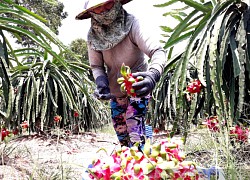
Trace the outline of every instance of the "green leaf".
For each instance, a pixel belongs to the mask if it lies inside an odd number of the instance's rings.
[[[181,0],[179,1],[183,2],[189,6],[193,7],[195,10],[200,11],[206,13],[211,11],[211,9],[206,6],[203,6],[205,5],[192,0]]]
[[[232,54],[233,61],[234,77],[234,78],[238,76],[239,76],[239,75],[241,71],[239,59],[239,53],[238,53],[236,41],[234,35],[231,35],[230,38],[230,46]]]
[[[236,121],[240,117],[243,109],[244,104],[245,90],[246,85],[245,84],[246,80],[245,79],[245,72],[246,56],[245,49],[242,48],[247,44],[246,35],[247,34],[244,25],[244,21],[245,20],[241,19],[239,25],[236,35],[236,40],[238,41],[238,45],[239,59],[241,70],[239,76],[239,90],[238,103],[236,115]]]
[[[167,26],[160,26],[161,30],[165,32],[169,32],[167,33],[173,32],[173,29]]]
[[[183,20],[180,16],[172,14],[170,16],[172,17],[180,22],[184,21]]]
[[[191,32],[188,32],[171,41],[172,42],[167,42],[164,47],[167,49],[172,47],[177,44],[187,39],[192,35],[193,31],[189,31]]]
[[[180,34],[188,27],[188,23],[190,20],[191,19],[199,12],[195,10],[193,11],[184,19],[182,23],[180,23],[176,26],[175,30],[170,37],[167,42],[167,43],[170,42],[179,37]],[[171,57],[171,53],[169,53],[169,58]],[[166,48],[165,45],[164,48]]]
[[[19,10],[30,15],[31,16],[43,22],[47,22],[47,20],[36,14],[23,7],[18,5],[14,3],[10,0],[2,0],[9,4],[13,6]]]

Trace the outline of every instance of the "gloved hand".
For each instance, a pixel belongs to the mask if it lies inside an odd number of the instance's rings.
[[[135,89],[135,92],[137,97],[143,97],[147,95],[152,92],[157,82],[159,81],[160,77],[160,72],[157,70],[152,68],[148,71],[144,72],[140,72],[134,73],[131,75],[135,78],[139,76],[143,76],[141,77],[145,78],[141,81],[135,83],[131,86]]]
[[[100,76],[96,78],[95,82],[97,87],[94,92],[94,96],[98,99],[104,100],[108,100],[112,98],[111,94],[110,93],[109,84],[108,80],[106,76]]]

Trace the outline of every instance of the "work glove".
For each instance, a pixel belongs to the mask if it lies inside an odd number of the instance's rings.
[[[135,78],[139,76],[142,76],[144,79],[141,81],[140,81],[133,83],[132,88],[134,88],[137,97],[143,97],[151,93],[153,90],[157,82],[159,81],[160,77],[160,72],[157,70],[152,68],[148,71],[144,72],[140,72],[134,73],[131,75]]]
[[[94,96],[98,99],[103,100],[108,100],[112,98],[111,94],[110,93],[109,84],[108,80],[106,76],[100,76],[96,78],[95,82],[97,87],[94,92]]]

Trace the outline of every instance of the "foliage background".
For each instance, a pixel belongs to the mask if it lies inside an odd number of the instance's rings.
[[[81,129],[87,130],[99,127],[106,123],[108,112],[103,104],[95,99],[90,95],[93,88],[93,83],[88,79],[89,71],[89,66],[80,60],[78,56],[61,42],[53,31],[45,25],[47,20],[36,14],[9,0],[0,3],[1,10],[1,21],[0,26],[2,30],[1,51],[2,94],[1,99],[1,111],[2,125],[11,129],[16,128],[20,128],[20,123],[27,121],[30,126],[30,131],[42,130],[40,131],[48,130],[56,126],[52,118],[56,115],[62,116],[60,127],[66,127],[71,130],[79,131]],[[9,33],[13,36],[18,39],[22,36],[28,37],[30,41],[35,42],[37,46],[25,48],[13,49],[10,43],[4,33]],[[63,6],[55,0],[52,5],[62,10]],[[78,112],[79,116],[74,118],[73,113]],[[52,49],[55,47],[59,48],[59,53]],[[61,23],[52,25],[58,28]],[[101,109],[104,111],[97,111]]]
[[[236,174],[239,169],[232,150],[239,148],[230,142],[228,132],[233,125],[238,124],[249,126],[249,83],[250,78],[249,45],[250,38],[249,7],[246,2],[238,0],[216,1],[172,0],[162,4],[156,4],[155,8],[166,8],[165,16],[169,16],[180,22],[173,27],[162,24],[162,42],[167,53],[168,57],[167,65],[161,80],[153,93],[153,100],[150,106],[149,123],[158,128],[170,131],[172,135],[178,132],[187,137],[193,125],[197,128],[206,117],[218,115],[221,131],[217,135],[211,134],[213,145],[208,147],[219,151],[214,152],[223,154],[221,160],[231,176]],[[1,79],[0,92],[0,114],[1,126],[10,129],[16,129],[22,130],[20,124],[26,120],[30,126],[28,134],[36,131],[40,133],[51,132],[58,128],[76,133],[80,131],[88,131],[101,127],[109,122],[109,110],[105,103],[98,101],[91,95],[95,86],[92,81],[88,63],[84,40],[80,39],[75,40],[67,47],[58,39],[57,31],[60,24],[59,19],[67,16],[63,11],[63,5],[55,1],[40,1],[47,7],[52,7],[58,10],[58,21],[49,21],[49,17],[45,17],[44,11],[39,11],[39,7],[32,7],[30,10],[22,6],[26,1],[1,0],[0,5],[0,75]],[[199,79],[203,85],[203,92],[196,94],[188,94],[185,87],[195,79]],[[7,33],[24,44],[19,48],[14,48]],[[183,51],[178,54],[172,53],[184,41]],[[59,115],[63,118],[60,124],[56,124],[53,119],[55,115]],[[167,9],[170,5],[182,2],[182,6],[171,10]],[[31,46],[25,46],[24,40],[28,40],[26,44],[35,44]],[[74,116],[76,111],[79,116]],[[81,44],[82,49],[78,48]],[[191,100],[186,97],[190,96]]]
[[[207,116],[218,115],[221,121],[226,120],[230,126],[241,121],[248,123],[249,115],[247,103],[249,99],[249,86],[244,84],[249,80],[249,69],[248,24],[249,18],[248,5],[241,1],[194,1],[190,0],[180,1],[175,0],[160,4],[156,4],[155,8],[165,8],[181,1],[183,6],[166,12],[163,16],[169,16],[180,22],[174,27],[161,25],[163,41],[168,57],[168,63],[160,82],[154,93],[154,100],[151,105],[151,122],[155,127],[159,126],[165,128],[167,123],[173,125],[172,132],[179,131],[181,126],[186,134],[192,123],[196,124]],[[86,43],[83,39],[76,39],[67,47],[60,42],[56,35],[61,24],[60,20],[67,17],[67,13],[63,11],[63,4],[56,1],[42,1],[38,6],[35,2],[28,6],[29,1],[14,1],[6,0],[1,3],[2,10],[1,23],[1,29],[13,35],[18,41],[22,40],[23,48],[14,50],[6,38],[2,42],[2,88],[2,117],[8,121],[3,121],[3,125],[17,127],[23,121],[27,120],[31,126],[37,126],[41,129],[48,129],[53,126],[53,117],[58,114],[64,118],[60,127],[82,127],[86,130],[104,124],[103,120],[109,112],[105,105],[89,95],[93,89],[92,75],[89,69],[87,58]],[[187,102],[185,86],[194,79],[199,79],[205,87],[200,94],[193,95],[192,101]],[[175,47],[185,40],[186,48],[179,54],[173,54]],[[58,13],[47,12],[43,7],[52,7]],[[103,106],[103,111],[95,111],[96,104]],[[54,52],[51,45],[59,47],[59,53]],[[79,113],[80,117],[72,117],[75,111]],[[37,45],[26,48],[26,44],[33,44]],[[95,118],[95,123],[90,125]],[[30,11],[22,7],[28,7]]]
[[[245,2],[241,1],[192,1],[185,0],[182,7],[166,13],[165,16],[170,16],[178,20],[179,24],[175,27],[165,26],[161,27],[165,34],[164,36],[169,38],[163,40],[168,57],[168,61],[164,74],[158,87],[154,93],[154,101],[152,105],[152,119],[156,120],[160,127],[165,127],[165,124],[170,123],[173,125],[173,131],[178,131],[180,127],[184,127],[183,132],[187,133],[192,123],[198,124],[208,116],[218,115],[220,122],[227,121],[227,128],[237,123],[249,124],[249,86],[244,83],[249,81],[249,21],[249,7]],[[199,79],[202,83],[204,87],[202,93],[191,95],[186,92],[186,86],[195,79]],[[186,40],[186,46],[180,54],[172,54],[177,44]],[[156,7],[163,8],[180,1],[170,1],[163,4],[157,4]],[[192,100],[189,102],[187,96],[191,96]]]

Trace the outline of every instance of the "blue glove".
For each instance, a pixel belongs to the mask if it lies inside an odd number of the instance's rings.
[[[110,93],[109,84],[108,80],[106,76],[100,76],[96,78],[95,82],[97,87],[94,92],[94,96],[98,99],[103,100],[108,100],[112,98],[111,94]]]
[[[131,75],[135,78],[139,76],[142,76],[144,79],[141,81],[135,83],[131,86],[135,89],[136,96],[139,97],[143,97],[151,93],[153,90],[157,82],[159,81],[160,77],[160,72],[157,70],[152,68],[148,71],[144,72],[140,72],[134,73]]]

